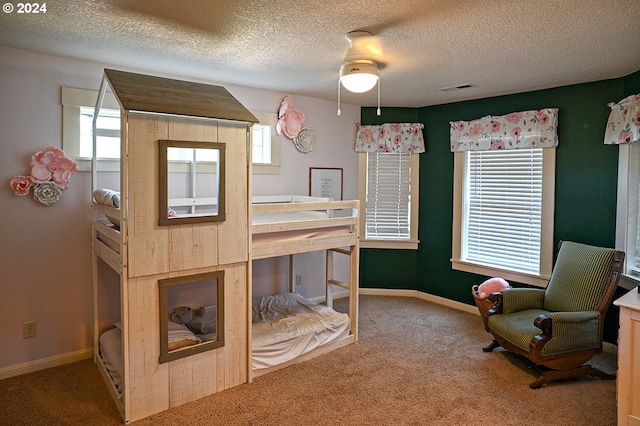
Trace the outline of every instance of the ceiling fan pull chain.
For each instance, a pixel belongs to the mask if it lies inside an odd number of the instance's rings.
[[[381,79],[378,79],[377,85],[378,83],[377,100],[377,110],[376,112],[379,117],[381,115],[380,100],[380,91]]]
[[[341,115],[340,104],[340,99],[341,87],[340,89],[341,83],[339,79],[338,82],[338,94],[337,103],[338,101],[337,115],[339,116]]]

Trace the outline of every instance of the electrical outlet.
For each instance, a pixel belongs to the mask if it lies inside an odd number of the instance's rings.
[[[35,337],[36,335],[36,321],[29,321],[31,322],[27,322],[23,323],[23,338],[28,338]]]
[[[303,284],[303,278],[301,274],[296,274],[295,278],[296,280],[296,285],[299,286]]]

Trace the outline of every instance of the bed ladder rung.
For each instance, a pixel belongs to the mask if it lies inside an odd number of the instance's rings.
[[[333,279],[329,279],[328,282],[328,284],[332,284],[346,289],[349,289],[349,284],[338,280]]]
[[[332,286],[334,285],[346,290],[351,290],[350,283],[338,280],[333,278],[333,252],[345,255],[351,258],[352,254],[351,249],[335,248],[330,248],[326,250],[326,306],[333,308],[333,300],[334,296]]]

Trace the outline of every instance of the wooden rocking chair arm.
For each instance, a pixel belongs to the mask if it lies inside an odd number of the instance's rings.
[[[502,314],[503,312],[503,296],[502,292],[492,292],[488,297],[489,300],[494,303],[494,306],[488,312],[489,315],[498,314]]]
[[[552,318],[546,315],[539,315],[534,321],[534,325],[538,328],[542,330],[541,334],[550,335],[552,334],[553,321]]]

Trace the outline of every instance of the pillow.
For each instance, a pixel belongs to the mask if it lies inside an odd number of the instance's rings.
[[[203,323],[208,333],[215,332],[217,327],[217,305],[211,305],[207,306],[200,307],[198,312],[203,318]]]
[[[120,206],[120,193],[110,189],[98,189],[93,192],[93,194],[95,201],[101,204],[117,208],[121,207]]]
[[[110,189],[96,189],[93,193],[94,200],[98,203],[104,205],[111,207],[120,208],[120,193]],[[114,218],[107,216],[108,221],[113,224],[116,229],[120,229],[120,223],[119,219]]]

